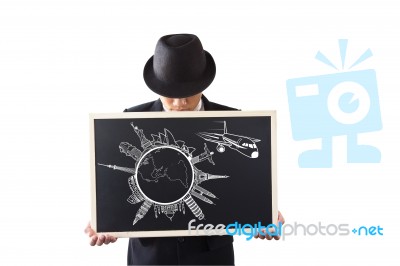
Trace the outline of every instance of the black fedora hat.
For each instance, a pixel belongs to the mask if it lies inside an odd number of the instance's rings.
[[[216,70],[215,62],[212,57],[207,51],[203,50],[202,44],[197,36],[192,34],[174,34],[161,37],[157,43],[154,55],[146,63],[143,74],[145,82],[150,89],[159,95],[171,98],[180,98],[189,97],[199,93],[206,89],[212,82],[215,76]]]

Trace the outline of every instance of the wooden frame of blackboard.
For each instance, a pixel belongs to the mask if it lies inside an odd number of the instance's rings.
[[[98,221],[96,195],[97,191],[96,186],[96,171],[95,140],[95,121],[106,119],[143,119],[166,118],[212,118],[216,117],[220,118],[251,117],[270,117],[270,142],[271,155],[270,159],[271,173],[270,187],[271,197],[271,217],[273,222],[276,226],[278,222],[277,193],[277,143],[276,120],[276,111],[217,111],[197,112],[183,111],[181,112],[141,112],[119,113],[102,113],[90,114],[90,160],[91,182],[91,225],[94,230],[99,233],[112,235],[118,237],[160,237],[183,236],[206,235],[215,235],[214,231],[206,230],[196,230],[195,234],[186,230],[170,230],[132,231],[128,230],[124,231],[98,231]],[[218,231],[218,235],[223,235],[227,232]],[[244,231],[248,232],[252,229],[245,228]]]

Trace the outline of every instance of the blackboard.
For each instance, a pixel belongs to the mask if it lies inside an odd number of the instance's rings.
[[[108,233],[120,237],[177,236],[194,235],[193,231],[188,231],[189,221],[193,227],[200,224],[227,225],[237,222],[239,224],[256,224],[260,221],[264,226],[276,222],[277,217],[276,194],[276,115],[274,111],[209,111],[205,112],[156,112],[105,114],[90,114],[91,144],[91,171],[92,225],[96,232]],[[221,231],[199,230],[195,234],[225,234]]]

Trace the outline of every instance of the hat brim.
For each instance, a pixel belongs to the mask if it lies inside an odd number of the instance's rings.
[[[204,72],[202,76],[198,79],[193,81],[183,82],[166,82],[159,80],[156,76],[154,72],[153,65],[153,56],[149,59],[145,65],[143,75],[146,84],[151,90],[157,94],[165,97],[174,98],[183,98],[192,96],[197,94],[205,90],[212,82],[215,76],[216,72],[216,68],[215,63],[212,57],[208,52],[204,50],[206,59],[206,67]]]

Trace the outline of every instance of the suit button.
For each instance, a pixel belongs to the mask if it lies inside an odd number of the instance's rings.
[[[178,240],[178,242],[182,243],[182,241],[183,243],[185,239],[183,237],[179,237]]]

